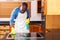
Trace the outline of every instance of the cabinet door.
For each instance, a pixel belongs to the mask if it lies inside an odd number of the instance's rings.
[[[30,32],[42,32],[42,26],[40,25],[30,25]]]

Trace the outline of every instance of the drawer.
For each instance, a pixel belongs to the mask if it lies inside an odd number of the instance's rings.
[[[9,30],[9,26],[0,26],[0,30]]]
[[[4,36],[5,35],[0,35],[0,39],[2,39]]]
[[[2,35],[7,33],[3,31],[0,31],[1,36]]]
[[[30,32],[42,32],[42,26],[40,25],[30,25]]]
[[[0,31],[0,35],[3,35],[9,32],[10,31]]]

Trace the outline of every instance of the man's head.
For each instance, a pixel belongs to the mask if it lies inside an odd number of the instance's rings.
[[[22,3],[21,7],[21,11],[24,13],[26,10],[28,6],[27,3],[23,2],[25,3]]]

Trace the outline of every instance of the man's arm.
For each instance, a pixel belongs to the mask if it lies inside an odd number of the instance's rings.
[[[15,14],[15,9],[14,9],[11,14],[10,19],[10,25],[12,26],[14,24]]]
[[[17,15],[16,13],[18,12],[18,9],[16,8],[14,9],[13,10],[10,17],[10,30],[11,32],[11,28],[14,27],[14,19],[16,19]]]
[[[27,19],[31,17],[30,14],[30,10],[28,8],[27,10]]]
[[[30,22],[30,13],[29,9],[25,10],[27,11],[27,15],[26,24],[29,24]]]

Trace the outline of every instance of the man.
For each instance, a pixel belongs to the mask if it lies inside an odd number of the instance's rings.
[[[13,27],[14,28],[16,33],[29,33],[29,28],[27,31],[26,26],[26,20],[30,18],[30,12],[29,12],[27,3],[23,2],[25,3],[22,3],[22,5],[14,9],[11,14],[10,21],[10,27],[12,28]],[[14,21],[15,18],[15,23]],[[14,24],[15,24],[15,25],[14,26]],[[11,32],[11,31],[10,30],[10,32]]]

